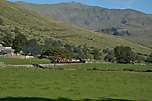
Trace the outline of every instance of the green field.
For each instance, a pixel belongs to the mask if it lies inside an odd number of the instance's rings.
[[[31,59],[22,59],[14,58],[0,57],[0,64],[13,65],[20,65],[33,64],[46,64],[50,63],[50,61],[46,59],[39,59],[35,58]]]
[[[134,68],[134,70],[144,70],[151,69],[152,65],[125,65],[117,64],[119,65],[113,64],[81,64],[79,65],[68,65],[62,66],[65,68],[63,69],[47,69],[25,68],[1,68],[0,71],[0,97],[1,97],[0,101],[53,101],[50,99],[58,99],[57,101],[61,98],[67,98],[65,99],[61,99],[59,100],[65,101],[69,101],[68,99],[78,100],[83,99],[97,99],[95,100],[104,99],[99,101],[151,101],[152,99],[152,91],[151,87],[152,83],[152,73],[150,72],[134,72],[122,71],[125,69]],[[14,98],[9,98],[11,97],[16,97]],[[106,70],[106,71],[102,71],[102,70]],[[118,100],[113,100],[116,99]]]
[[[137,72],[141,72],[151,70],[152,72],[152,65],[148,64],[150,65],[146,64],[110,64],[104,63],[106,64],[100,63],[98,63],[94,64],[96,63],[90,64],[92,63],[88,64],[90,63],[86,64],[74,65],[68,65],[62,66],[66,69],[69,69],[76,70],[74,69],[79,70],[94,71],[114,71],[112,72],[117,71],[128,71]]]

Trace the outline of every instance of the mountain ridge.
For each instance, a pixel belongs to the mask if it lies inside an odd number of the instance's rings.
[[[151,13],[147,13],[139,10],[128,8],[108,8],[101,6],[90,5],[78,2],[73,1],[69,2],[53,3],[34,3],[23,1],[15,1],[15,3],[20,4],[27,4],[40,5],[52,5],[65,4],[69,4],[80,5],[85,6],[96,7],[105,9],[114,10],[129,10],[137,12],[142,13],[149,15],[152,15]]]
[[[131,16],[133,19],[135,15],[141,16],[142,18],[142,16],[151,17],[151,15],[147,14],[144,13],[136,10],[128,9],[109,9],[96,6],[89,6],[85,4],[75,3],[72,2],[68,3],[49,4],[33,4],[27,3],[21,2],[23,3],[16,3],[18,4],[22,4],[22,6],[30,10],[36,11],[37,13],[41,14],[41,13],[45,15],[46,16],[49,16],[50,13],[50,17],[55,18],[56,17],[60,17],[55,19],[62,19],[62,16],[57,16],[58,13],[59,15],[60,13],[65,16],[68,17],[68,15],[72,15],[70,17],[64,20],[70,20],[69,18],[74,18],[75,16],[75,18],[80,16],[84,17],[85,16],[86,18],[86,15],[81,14],[83,15],[78,14],[82,12],[92,16],[91,14],[94,14],[93,11],[96,13],[96,12],[99,13],[92,17],[94,17],[98,20],[101,20],[98,18],[97,17],[100,17],[101,15],[99,14],[103,14],[104,16],[103,12],[104,13],[108,15],[108,13],[113,14],[114,18],[117,14],[120,14],[124,21],[125,17],[130,16]],[[52,15],[51,17],[51,13],[55,13],[56,15],[54,15],[52,14],[53,16]],[[74,13],[76,14],[72,16],[73,13]],[[103,20],[107,20],[108,19],[104,19],[103,17]],[[87,12],[86,10],[91,10]],[[94,21],[95,19],[95,18],[92,18]],[[85,19],[83,18],[83,20],[87,20]],[[120,23],[119,21],[118,25]],[[98,23],[95,24],[98,25]],[[102,17],[101,18],[102,21]],[[46,12],[46,15],[45,14]],[[77,14],[77,17],[76,15]],[[90,18],[89,19],[90,21]]]

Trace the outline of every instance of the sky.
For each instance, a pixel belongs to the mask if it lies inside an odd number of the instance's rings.
[[[98,6],[106,8],[115,9],[133,9],[141,11],[147,13],[152,14],[152,0],[8,0],[11,1],[21,1],[34,3],[47,4],[51,4],[65,2],[72,2],[72,1],[81,3],[89,5]]]

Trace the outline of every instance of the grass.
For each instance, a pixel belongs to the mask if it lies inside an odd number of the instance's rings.
[[[0,63],[10,65],[20,65],[33,64],[46,64],[50,63],[49,60],[45,59],[39,59],[35,58],[31,59],[24,59],[10,58],[0,57]]]
[[[1,98],[10,97],[23,97],[28,97],[56,99],[62,97],[70,99],[82,99],[86,98],[91,99],[97,99],[101,97],[107,98],[120,99],[126,99],[136,101],[151,101],[152,99],[152,95],[151,97],[152,91],[151,87],[152,83],[152,74],[147,72],[140,72],[108,71],[110,72],[101,71],[95,70],[97,71],[89,71],[88,68],[109,68],[113,69],[118,68],[118,69],[125,68],[137,68],[142,69],[151,68],[152,66],[150,65],[140,66],[142,65],[125,65],[103,64],[84,64],[82,65],[70,65],[62,66],[66,69],[62,70],[43,69],[25,68],[1,68],[0,71],[0,96]],[[126,101],[124,100],[103,100],[106,101]],[[28,101],[34,101],[32,100],[25,100]],[[9,101],[7,100],[1,100],[4,101]],[[11,101],[13,100],[8,100]],[[18,100],[21,101],[23,100]],[[38,100],[33,100],[36,101]],[[41,100],[44,101],[46,100]]]
[[[148,65],[144,64],[103,64],[101,63],[93,64],[89,63],[91,64],[87,64],[73,65],[65,65],[64,68],[69,69],[77,69],[81,70],[96,71],[128,71],[126,70],[131,71],[140,72],[150,70],[152,70],[152,65],[148,64],[150,65],[146,64]]]

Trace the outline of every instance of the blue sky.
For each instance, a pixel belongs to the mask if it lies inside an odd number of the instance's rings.
[[[128,8],[137,10],[142,11],[146,13],[151,13],[152,15],[152,0],[8,0],[11,1],[21,1],[28,2],[37,3],[50,4],[54,3],[67,2],[73,2],[71,1],[79,2],[85,4],[99,6],[107,8],[123,9]]]

